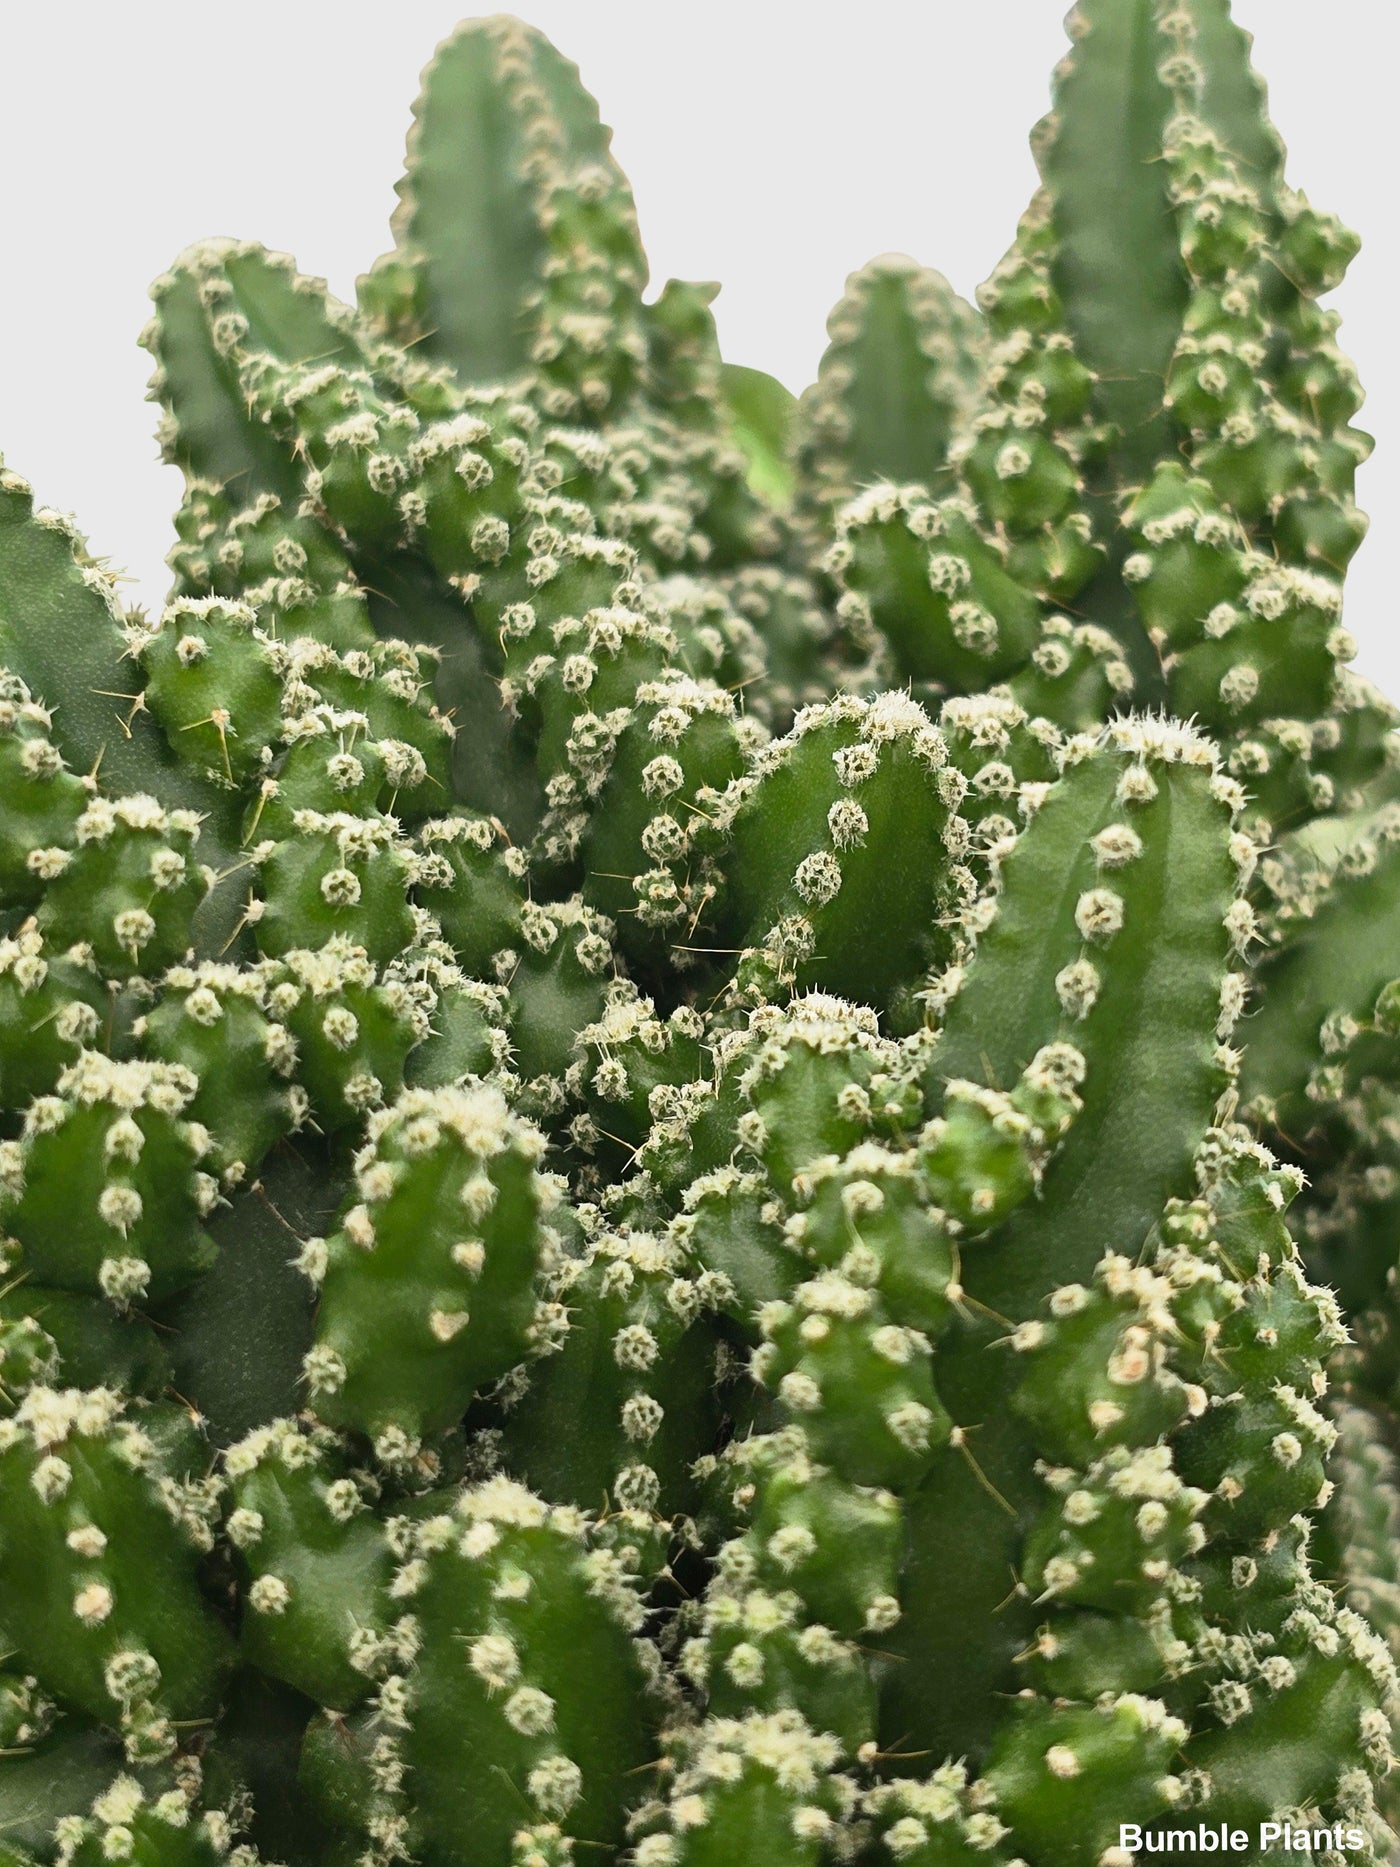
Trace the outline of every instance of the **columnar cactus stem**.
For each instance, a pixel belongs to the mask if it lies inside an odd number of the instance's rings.
[[[184,1461],[199,1450],[188,1422],[130,1409],[109,1391],[35,1387],[4,1426],[0,1470],[7,1527],[2,1550],[6,1630],[40,1680],[75,1709],[120,1728],[132,1761],[160,1759],[176,1747],[174,1720],[207,1715],[215,1706],[220,1670],[228,1661],[228,1637],[198,1593],[194,1572],[199,1551],[209,1548],[216,1497],[203,1479],[190,1480]]]
[[[295,498],[298,478],[246,406],[239,377],[239,360],[246,349],[267,349],[289,361],[357,362],[361,354],[342,307],[334,306],[321,282],[302,278],[289,255],[271,253],[251,242],[213,241],[190,248],[150,289],[157,311],[141,338],[157,363],[150,394],[166,411],[158,432],[164,452],[191,475],[230,489],[246,505],[264,493]]]
[[[413,1456],[426,1433],[441,1431],[462,1415],[473,1393],[523,1359],[537,1325],[534,1280],[546,1243],[540,1216],[546,1190],[534,1170],[545,1145],[539,1132],[511,1114],[497,1088],[471,1084],[438,1091],[411,1091],[369,1121],[367,1144],[356,1161],[356,1198],[332,1239],[307,1248],[303,1267],[320,1289],[317,1338],[306,1359],[307,1389],[329,1422],[357,1427],[381,1445],[381,1456]]]
[[[899,255],[886,255],[849,277],[845,293],[828,320],[829,346],[822,359],[816,384],[802,403],[799,453],[809,496],[825,503],[849,497],[871,479],[937,485],[948,464],[949,450],[976,403],[985,361],[986,337],[976,310],[959,297],[941,275]]]
[[[610,134],[574,68],[540,35],[516,20],[499,16],[467,24],[439,47],[415,107],[415,123],[394,222],[396,245],[360,282],[361,305],[398,342],[422,341],[429,353],[450,364],[465,382],[508,380],[526,371],[542,333],[521,320],[521,308],[548,285],[552,245],[567,238],[593,190],[593,178],[624,207],[618,237],[628,239],[631,196],[609,153]],[[634,292],[646,285],[646,270],[632,223],[625,256]],[[599,269],[595,282],[608,290],[610,279]],[[578,316],[598,315],[595,307],[583,304]]]

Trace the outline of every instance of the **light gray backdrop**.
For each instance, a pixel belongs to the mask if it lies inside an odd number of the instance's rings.
[[[214,234],[249,236],[290,251],[348,298],[356,275],[383,249],[417,72],[460,14],[456,0],[247,0],[216,6],[205,0],[51,0],[7,18],[0,89],[5,180],[0,195],[0,448],[47,502],[75,511],[95,550],[130,570],[132,600],[159,603],[179,475],[157,462],[143,388],[150,364],[133,340],[146,315],[145,284],[191,239]],[[967,294],[1000,257],[1035,182],[1025,134],[1046,106],[1049,71],[1064,47],[1060,0],[706,0],[534,0],[526,15],[578,62],[616,131],[615,149],[632,180],[656,282],[672,275],[725,282],[717,313],[726,354],[803,388],[824,346],[823,322],[847,271],[881,250],[900,249],[939,267]],[[1373,0],[1307,0],[1236,0],[1291,153],[1290,180],[1359,230],[1368,244],[1335,301],[1346,316],[1343,340],[1371,393],[1363,422],[1381,437],[1359,493],[1374,522],[1349,584],[1348,615],[1367,671],[1400,695],[1395,582],[1383,569],[1386,539],[1400,510],[1400,371],[1393,329],[1400,300],[1388,11]]]

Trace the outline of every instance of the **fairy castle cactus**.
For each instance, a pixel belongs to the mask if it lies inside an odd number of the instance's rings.
[[[915,260],[884,256],[852,275],[806,395],[721,359],[707,283],[649,284],[630,190],[575,68],[515,19],[467,22],[426,70],[388,252],[345,306],[286,256],[231,238],[191,246],[155,284],[147,333],[163,450],[186,476],[164,609],[129,610],[68,519],[0,472],[0,1867],[253,1867],[729,1867],[1133,1867],[1119,1825],[1172,1839],[1286,1819],[1347,1861],[1387,1857],[1400,1648],[1400,715],[1350,668],[1342,580],[1365,527],[1354,503],[1360,393],[1324,303],[1357,243],[1293,190],[1227,0],[1081,0],[1035,150],[1042,184],[975,307]]]

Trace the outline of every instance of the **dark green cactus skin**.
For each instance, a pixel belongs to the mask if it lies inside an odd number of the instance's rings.
[[[980,395],[986,340],[977,311],[957,296],[942,276],[898,255],[887,255],[850,277],[845,295],[828,320],[829,345],[816,384],[803,402],[799,450],[803,473],[827,501],[846,499],[870,479],[936,485],[947,471],[949,450]]]
[[[537,311],[551,250],[565,252],[571,220],[613,196],[624,210],[613,233],[621,280],[638,296],[647,279],[626,183],[609,154],[610,134],[573,67],[544,38],[513,20],[499,16],[443,43],[417,106],[409,173],[399,185],[395,248],[361,280],[361,304],[401,342],[421,337],[431,355],[450,364],[464,382],[498,383],[522,375],[531,363],[555,360],[538,354],[543,331],[521,313]],[[600,283],[614,284],[599,265]]]
[[[160,1757],[173,1747],[172,1719],[206,1716],[213,1708],[228,1636],[199,1596],[195,1575],[197,1552],[212,1541],[208,1520],[217,1504],[205,1480],[187,1481],[181,1457],[202,1448],[178,1444],[189,1423],[131,1409],[103,1389],[57,1391],[37,1386],[20,1405],[9,1425],[1,1481],[6,1496],[5,1591],[7,1630],[39,1680],[76,1710],[122,1728],[131,1757]]]
[[[1349,668],[1341,582],[1365,525],[1353,502],[1360,393],[1323,306],[1356,242],[1294,193],[1227,0],[1081,0],[1036,153],[1042,184],[973,310],[932,270],[888,256],[852,275],[805,397],[721,358],[708,284],[669,280],[651,302],[630,190],[576,69],[518,20],[468,21],[424,73],[389,252],[345,307],[287,257],[232,239],[190,246],[152,289],[161,447],[186,475],[165,609],[130,615],[72,527],[0,472],[0,1867],[395,1867],[1133,1867],[1118,1825],[1182,1833],[1273,1820],[1359,1830],[1359,1864],[1393,1848],[1400,1447],[1400,967],[1396,712]]]

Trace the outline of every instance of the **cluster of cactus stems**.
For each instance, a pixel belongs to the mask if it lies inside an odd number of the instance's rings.
[[[1081,0],[1036,149],[1042,185],[975,308],[913,260],[883,257],[852,277],[807,395],[720,360],[707,284],[649,283],[629,189],[575,68],[514,19],[470,21],[437,51],[417,106],[392,247],[345,306],[285,256],[227,239],[191,247],[151,289],[161,446],[186,476],[167,607],[134,612],[67,518],[0,473],[0,1866],[573,1867],[1131,1867],[1120,1823],[1155,1837],[1273,1821],[1353,1833],[1347,1861],[1385,1858],[1400,1635],[1400,716],[1350,667],[1341,582],[1365,526],[1353,502],[1360,393],[1323,305],[1357,243],[1292,189],[1228,0]]]

